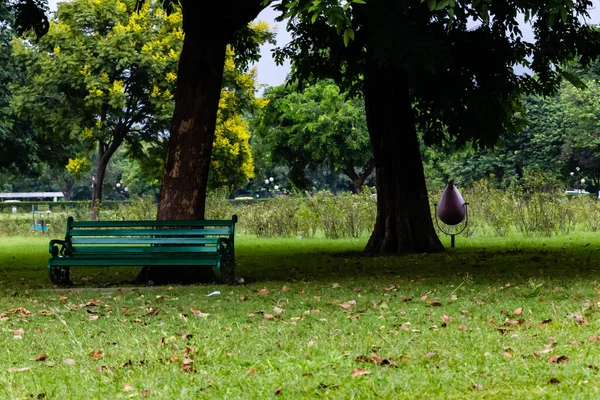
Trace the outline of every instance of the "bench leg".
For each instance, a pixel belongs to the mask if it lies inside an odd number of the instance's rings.
[[[217,269],[218,277],[221,282],[230,284],[235,283],[235,262],[233,258],[229,256],[223,256],[221,260],[220,267],[218,264]]]
[[[54,284],[59,285],[71,285],[72,283],[70,280],[70,268],[67,266],[58,266],[52,265],[51,260],[48,263],[48,270],[50,279]]]

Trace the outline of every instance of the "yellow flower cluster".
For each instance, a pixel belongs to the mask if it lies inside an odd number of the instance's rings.
[[[101,96],[103,95],[103,91],[93,86],[89,90],[89,95],[92,96]]]
[[[82,132],[82,136],[84,139],[88,139],[93,137],[93,131],[91,128],[87,127],[85,127]]]
[[[175,82],[177,78],[177,76],[176,74],[172,72],[168,72],[165,77],[166,81],[170,83]]]
[[[116,79],[113,83],[113,84],[112,88],[109,89],[109,93],[112,94],[119,94],[124,92],[124,86],[123,81],[117,80]]]
[[[90,76],[91,74],[90,70],[89,69],[88,65],[84,65],[84,67],[83,68],[79,70],[79,73],[84,76]]]
[[[82,158],[69,159],[67,164],[65,167],[70,174],[76,177],[82,173],[87,169],[88,165],[88,160],[84,157],[80,157]]]

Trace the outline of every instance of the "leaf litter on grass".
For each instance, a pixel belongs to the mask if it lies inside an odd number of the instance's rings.
[[[514,273],[487,280],[477,277],[476,282],[453,293],[452,285],[463,278],[402,276],[393,280],[394,289],[381,290],[393,286],[378,279],[335,277],[339,287],[303,282],[304,295],[298,293],[300,288],[296,282],[285,282],[289,290],[281,290],[283,282],[265,283],[225,290],[218,300],[197,301],[204,288],[192,297],[183,294],[194,290],[174,288],[181,300],[157,299],[156,291],[140,291],[134,295],[122,293],[119,303],[90,292],[81,294],[82,300],[70,293],[71,300],[103,318],[83,328],[79,308],[67,312],[68,300],[60,300],[61,308],[49,308],[46,299],[13,301],[10,310],[19,307],[32,312],[5,313],[13,325],[4,325],[6,336],[22,326],[26,334],[14,344],[24,348],[35,335],[39,341],[61,329],[74,329],[74,335],[57,342],[57,349],[41,348],[29,356],[29,362],[42,350],[48,350],[52,358],[67,354],[77,360],[82,369],[93,371],[95,358],[74,350],[76,337],[86,349],[102,348],[109,354],[102,358],[118,366],[129,359],[147,359],[146,347],[157,353],[154,365],[171,380],[178,380],[177,375],[188,376],[183,365],[195,365],[197,377],[208,378],[214,385],[208,389],[214,391],[225,378],[220,369],[213,367],[215,359],[221,368],[233,371],[248,363],[261,372],[250,378],[263,385],[271,379],[287,374],[292,377],[300,359],[316,386],[325,376],[361,380],[360,375],[351,375],[356,368],[374,375],[399,370],[388,382],[389,389],[374,383],[387,396],[406,379],[415,382],[409,391],[416,397],[425,390],[419,379],[429,374],[431,370],[443,372],[439,376],[449,394],[455,394],[475,384],[462,371],[451,367],[457,361],[482,369],[501,370],[504,363],[512,368],[502,372],[514,383],[513,389],[527,397],[528,385],[535,387],[527,374],[518,374],[525,368],[548,368],[562,371],[541,378],[545,384],[553,375],[564,382],[576,379],[581,369],[596,374],[591,357],[599,352],[596,346],[600,326],[594,314],[580,308],[586,298],[595,306],[595,292],[578,283],[560,284],[564,289],[555,293],[554,284],[541,287],[535,297],[528,297],[528,290]],[[501,394],[507,387],[501,382],[491,380],[484,373],[473,381],[487,389]],[[285,396],[298,396],[303,384],[285,388]],[[191,306],[211,318],[178,318],[187,313],[193,317]],[[184,342],[199,348],[193,356],[183,355]],[[349,393],[344,383],[335,389],[342,398]],[[354,356],[340,363],[336,356],[347,351]],[[105,346],[119,341],[118,352],[109,351]],[[111,318],[105,318],[104,305],[112,306]],[[160,314],[149,315],[149,307],[157,308],[160,301]],[[162,337],[168,339],[174,337],[156,349],[156,343]],[[133,373],[146,366],[133,361]],[[358,308],[367,305],[359,319],[346,318],[359,315]],[[136,349],[131,355],[120,354],[124,348]],[[153,398],[160,390],[146,385]],[[513,356],[498,364],[498,358],[503,359],[503,351]],[[434,303],[439,299],[452,299],[439,306]],[[34,326],[41,328],[37,335],[29,334]],[[422,296],[427,296],[423,301],[403,301]],[[41,315],[44,308],[58,315]],[[267,384],[271,394],[279,385]],[[86,306],[89,299],[97,300],[99,304]],[[497,289],[510,280],[511,288]],[[131,391],[138,396],[145,385]],[[371,345],[377,345],[376,353],[369,354]],[[561,390],[570,390],[566,385],[554,385]],[[195,363],[183,364],[183,359],[194,359]],[[398,367],[386,364],[384,360],[398,363]],[[469,327],[467,332],[458,331],[460,326]],[[278,360],[277,368],[270,366],[274,359]],[[498,314],[501,309],[509,310],[506,315]],[[132,317],[123,318],[128,308]],[[577,321],[576,313],[588,324]],[[402,361],[411,361],[409,370]],[[305,356],[310,342],[310,358]],[[353,297],[359,304],[348,304]],[[18,318],[28,319],[18,324]],[[530,355],[535,351],[540,357]]]

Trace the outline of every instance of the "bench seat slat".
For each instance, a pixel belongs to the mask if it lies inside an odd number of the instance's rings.
[[[195,221],[191,220],[184,220],[180,221],[172,220],[167,221],[153,220],[149,220],[147,221],[73,221],[71,224],[72,228],[100,228],[105,227],[109,228],[120,227],[149,227],[147,228],[156,227],[211,227],[232,226],[232,220],[199,220]]]
[[[75,246],[71,249],[70,254],[113,254],[136,253],[147,253],[158,254],[165,253],[169,254],[176,253],[213,253],[217,251],[216,246],[189,246],[158,246],[154,247],[150,246]]]
[[[87,236],[168,236],[198,236],[221,235],[227,235],[231,234],[231,229],[74,229],[69,232],[72,237]]]
[[[52,260],[52,265],[59,266],[155,266],[166,265],[170,266],[181,265],[189,266],[198,265],[206,265],[215,266],[220,260],[220,255],[214,255],[213,257],[207,258],[179,258],[175,260],[171,258],[155,257],[131,258],[121,257],[123,258],[105,258],[65,257],[57,257]]]
[[[74,245],[85,244],[124,245],[155,244],[191,245],[192,244],[216,244],[218,238],[211,239],[203,238],[191,238],[187,237],[181,238],[133,238],[127,237],[123,238],[103,237],[96,237],[92,238],[72,238],[70,242]]]

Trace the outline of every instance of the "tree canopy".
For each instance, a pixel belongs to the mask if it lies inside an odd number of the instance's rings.
[[[270,87],[263,96],[268,105],[257,114],[254,132],[254,143],[272,163],[289,166],[290,170],[288,178],[295,187],[302,189],[310,189],[305,172],[307,168],[326,167],[345,174],[354,192],[359,193],[366,180],[373,171],[374,167],[367,129],[363,102],[359,99],[347,98],[332,81],[320,81],[298,93],[289,86]]]
[[[564,77],[581,87],[579,81],[564,67],[578,58],[584,65],[600,54],[600,33],[579,20],[593,4],[588,0],[565,3],[550,1],[437,1],[357,0],[341,4],[336,0],[324,0],[317,3],[295,0],[282,0],[276,6],[289,21],[288,28],[294,40],[279,52],[280,57],[292,57],[294,78],[301,82],[317,78],[332,77],[345,87],[364,93],[368,124],[377,170],[378,214],[375,229],[366,249],[373,252],[439,251],[443,249],[433,229],[416,131],[422,132],[426,143],[442,143],[448,139],[459,145],[470,143],[480,147],[493,145],[501,135],[516,134],[524,127],[522,95],[535,93],[544,95],[556,93]],[[533,26],[534,42],[524,40],[519,23],[519,14]],[[514,71],[517,65],[526,65],[532,72],[519,75]]]

